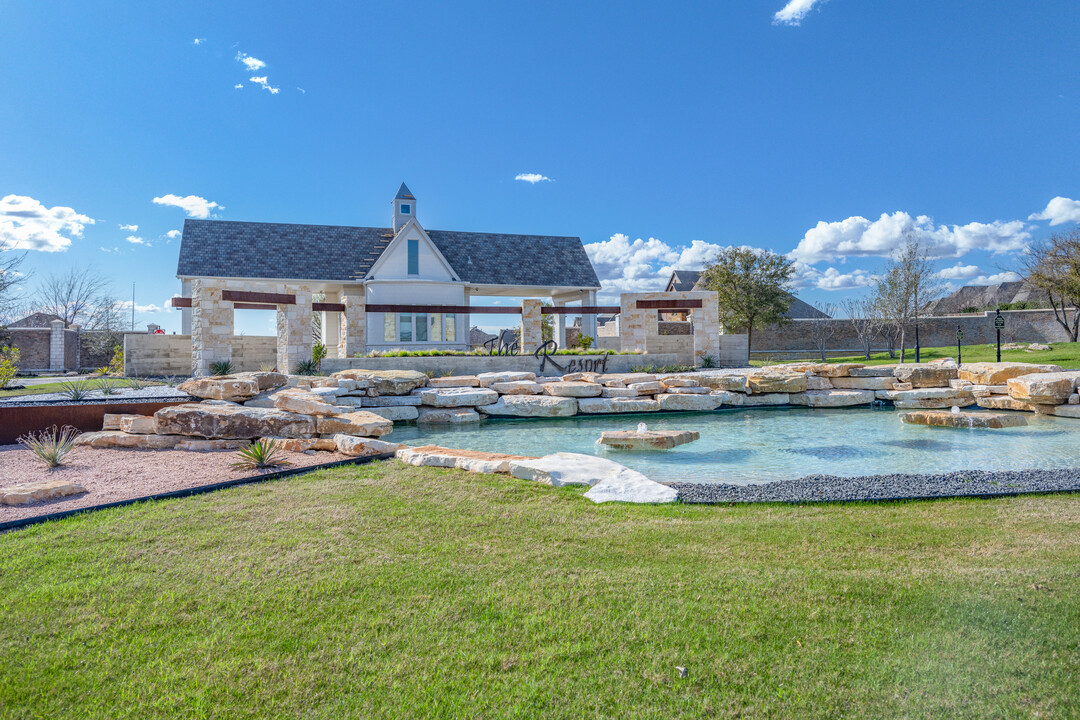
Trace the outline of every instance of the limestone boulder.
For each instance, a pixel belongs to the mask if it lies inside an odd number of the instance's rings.
[[[602,431],[599,443],[616,449],[645,450],[669,449],[701,439],[698,431],[683,430],[648,430],[644,431],[633,430],[629,431]]]
[[[595,397],[593,398],[578,398],[577,403],[579,414],[599,414],[618,413],[655,412],[660,410],[661,406],[655,399],[647,397],[627,398],[609,398]]]
[[[229,450],[235,450],[247,444],[250,440],[242,439],[199,439],[181,438],[172,448],[176,450],[196,452],[205,452]]]
[[[815,363],[809,368],[813,373],[822,377],[836,378],[841,377],[849,377],[852,370],[860,369],[866,366],[861,363]]]
[[[398,444],[365,437],[359,437],[348,434],[338,434],[330,438],[322,438],[324,442],[329,441],[337,451],[350,456],[366,457],[370,456],[395,453],[404,446]]]
[[[393,431],[393,422],[373,413],[361,411],[330,417],[318,417],[316,421],[316,431],[321,435],[329,435],[340,434],[371,437],[380,437]]]
[[[178,385],[177,390],[192,396],[205,399],[241,401],[249,399],[260,393],[258,381],[252,377],[246,377],[228,375],[220,376],[194,378]]]
[[[344,395],[350,391],[348,389],[333,385],[335,386],[311,387],[309,392],[327,402],[331,403],[335,402],[335,398]]]
[[[713,396],[719,399],[724,406],[752,407],[759,406],[774,406],[790,404],[790,393],[772,393],[753,395],[724,391],[714,391]]]
[[[595,372],[577,372],[565,374],[560,378],[565,382],[581,382],[596,383],[601,376],[601,373]]]
[[[453,388],[443,388],[427,389],[420,392],[421,405],[442,408],[467,407],[473,407],[492,404],[498,400],[499,394],[493,390],[486,388],[457,387]]]
[[[171,449],[180,441],[185,439],[174,435],[142,434],[130,434],[119,431],[102,431],[96,432],[83,433],[77,436],[74,442],[75,446],[87,446],[98,449],[113,448],[144,449]]]
[[[926,410],[900,413],[900,421],[906,424],[911,424],[960,428],[989,428],[996,429],[1026,425],[1027,421],[1023,415],[1000,413],[974,412],[965,412],[955,413],[943,410]]]
[[[660,383],[666,388],[683,387],[701,387],[701,383],[698,378],[682,376],[669,376],[660,379]]]
[[[18,506],[51,499],[85,493],[86,491],[82,486],[75,482],[58,478],[15,484],[0,489],[0,505]]]
[[[976,404],[976,399],[972,396],[956,396],[938,399],[932,398],[926,398],[907,400],[893,400],[895,409],[933,409],[957,407],[961,408],[970,406]]]
[[[821,377],[811,374],[806,376],[806,390],[826,390],[835,388],[830,378]]]
[[[103,417],[103,421],[102,430],[120,430],[121,420],[127,415],[121,414],[112,414],[106,413]]]
[[[278,394],[290,390],[287,388],[279,388],[262,392],[251,398],[243,402],[243,405],[250,407],[271,408],[276,408],[275,399]]]
[[[366,408],[377,407],[394,407],[411,406],[416,407],[422,405],[422,398],[417,392],[416,394],[397,396],[388,396],[366,397],[360,398],[362,406]],[[346,399],[341,397],[340,402]]]
[[[427,387],[438,388],[461,387],[479,387],[479,379],[474,375],[465,375],[463,376],[455,376],[435,377],[428,379]]]
[[[283,411],[305,415],[330,416],[337,412],[333,403],[335,398],[323,398],[307,390],[297,388],[284,390],[277,393],[274,397],[275,408]]]
[[[868,366],[853,368],[849,369],[848,373],[850,377],[866,378],[873,377],[894,377],[894,373],[895,365],[879,365],[877,366]]]
[[[841,377],[832,379],[831,382],[834,388],[843,389],[880,390],[892,390],[897,381],[893,376],[882,377],[875,377],[871,376],[863,377]]]
[[[156,434],[156,426],[153,416],[129,415],[123,415],[120,421],[120,430],[126,433],[133,434]]]
[[[544,393],[543,385],[534,381],[514,381],[510,382],[494,383],[490,385],[490,389],[502,395],[535,395]]]
[[[486,415],[510,417],[566,417],[575,415],[577,411],[577,400],[570,397],[519,395],[509,395],[500,397],[496,403],[479,407],[480,412]]]
[[[804,392],[807,388],[807,380],[805,374],[785,373],[755,373],[746,375],[747,385],[751,393],[793,393]]]
[[[479,413],[471,407],[441,408],[423,406],[418,409],[417,422],[421,424],[461,424],[477,422],[481,419]]]
[[[1023,402],[1004,395],[992,395],[988,397],[981,397],[975,398],[976,403],[979,407],[992,410],[1008,410],[1032,412],[1036,412],[1040,406],[1033,403]],[[1051,406],[1051,408],[1058,407],[1069,407],[1067,406]]]
[[[703,376],[701,384],[715,390],[719,390],[731,392],[741,392],[745,393],[750,391],[747,375],[720,375],[708,374]]]
[[[644,381],[631,383],[627,384],[627,389],[635,391],[639,395],[654,395],[663,392],[664,388],[660,381]]]
[[[1024,402],[1043,404],[1062,404],[1067,402],[1069,396],[1075,389],[1080,378],[1080,372],[1066,372],[1040,373],[1023,375],[1011,378],[1007,382],[1010,398]]]
[[[976,385],[1000,385],[1007,384],[1008,380],[1013,378],[1031,374],[1061,372],[1062,368],[1056,365],[1010,362],[978,362],[978,363],[962,363],[958,370],[958,378],[967,380]]]
[[[678,497],[677,491],[669,486],[653,481],[639,473],[634,476],[623,475],[603,480],[584,493],[584,497],[595,503],[614,502],[621,502],[639,504],[663,504],[675,502]]]
[[[418,408],[414,406],[399,406],[397,407],[372,407],[364,408],[365,411],[391,421],[415,421],[418,417]],[[355,411],[356,407],[349,407],[337,406],[340,412],[345,413]]]
[[[584,496],[595,502],[667,503],[676,501],[677,493],[674,489],[650,480],[641,473],[609,460],[588,455],[572,453],[557,453],[533,460],[510,461],[510,473],[519,478],[540,482],[557,487],[572,485],[587,485],[592,487]]]
[[[970,387],[960,388],[941,387],[939,388],[917,388],[909,390],[900,390],[884,391],[884,397],[896,403],[897,407],[936,408],[956,406],[963,406],[963,403],[972,404],[968,401],[975,399]]]
[[[1072,405],[1067,405],[1047,406],[1052,409],[1052,414],[1059,417],[1076,418],[1080,418],[1080,405],[1070,404]]]
[[[332,377],[368,381],[373,389],[380,395],[406,395],[416,389],[427,385],[428,379],[426,375],[417,371],[407,370],[374,370],[350,369],[333,373]]]
[[[262,440],[273,441],[275,446],[280,448],[285,451],[291,452],[302,453],[312,451],[320,451],[333,452],[337,450],[336,442],[331,438],[293,438],[267,437]],[[203,442],[237,442],[235,441],[225,441],[218,440],[214,441],[200,441]]]
[[[627,387],[634,383],[656,382],[658,377],[654,374],[648,373],[613,373],[599,376],[595,381],[606,386],[612,386]]]
[[[399,460],[415,466],[454,468],[479,473],[509,473],[509,463],[513,461],[533,459],[528,457],[478,451],[454,449],[430,445],[419,447],[401,446],[396,452],[396,456]]]
[[[894,366],[893,375],[898,381],[911,384],[915,388],[927,388],[948,387],[949,380],[957,378],[957,369],[955,365],[926,363],[911,363]]]
[[[853,406],[871,404],[876,399],[874,391],[865,390],[833,389],[834,390],[811,391],[789,394],[789,404],[817,408],[829,408]],[[844,377],[844,375],[837,375],[836,377]]]
[[[276,388],[282,387],[287,384],[288,378],[285,374],[269,371],[254,372],[236,373],[235,378],[252,379],[257,383],[259,391],[262,392]]]
[[[714,394],[702,395],[691,395],[665,393],[654,396],[661,410],[667,411],[699,412],[716,410],[721,404],[721,398]]]
[[[640,395],[637,390],[624,387],[618,387],[604,386],[600,397],[607,398],[618,398],[639,397]]]
[[[314,418],[284,410],[241,406],[222,406],[190,403],[163,408],[154,414],[158,435],[182,435],[209,438],[253,438],[269,436],[300,437],[316,433]],[[152,438],[156,436],[128,436]]]
[[[665,392],[672,394],[684,394],[688,395],[699,394],[709,394],[713,391],[709,388],[700,386],[676,386],[665,388]]]
[[[535,381],[536,377],[535,373],[529,372],[508,372],[495,372],[481,373],[476,376],[480,387],[489,387],[495,383],[526,381]]]
[[[549,383],[544,385],[544,390],[546,394],[554,396],[580,398],[597,397],[601,395],[602,389],[601,385],[594,383],[578,381],[562,381],[560,382]]]

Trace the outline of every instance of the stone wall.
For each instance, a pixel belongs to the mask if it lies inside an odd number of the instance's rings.
[[[923,347],[953,346],[956,342],[956,331],[958,324],[964,332],[963,345],[991,344],[997,341],[993,324],[995,313],[989,312],[922,318],[919,323],[920,343]],[[784,326],[754,330],[751,352],[757,357],[809,356],[816,354],[810,320],[795,320]],[[1029,342],[1051,343],[1069,341],[1066,333],[1054,319],[1053,310],[1018,310],[1001,312],[1006,324],[1001,334],[1002,342]],[[835,327],[826,352],[832,355],[846,355],[859,354],[862,350],[850,321],[846,319],[837,319],[829,322]],[[887,347],[884,338],[878,337],[874,344],[875,351],[885,351]],[[907,348],[914,345],[914,326],[908,329]]]
[[[11,344],[20,351],[19,368],[25,371],[48,370],[50,366],[51,328],[10,328]]]
[[[367,369],[384,370],[395,369],[431,372],[437,374],[470,375],[485,372],[533,372],[539,375],[560,375],[564,372],[548,364],[541,372],[541,360],[530,354],[514,356],[455,356],[356,358],[326,359],[321,366],[325,374],[347,369]],[[553,360],[565,368],[573,361],[576,369],[565,372],[578,371],[578,366],[585,363],[607,360],[605,371],[609,373],[630,372],[632,368],[652,365],[656,366],[680,364],[675,354],[630,354],[626,355],[584,355],[580,356],[562,355],[551,356]]]
[[[188,376],[192,374],[192,358],[191,335],[166,335],[126,334],[125,339],[125,375],[146,376]],[[231,360],[236,371],[258,371],[264,366],[274,366],[276,362],[277,340],[274,336],[233,336],[231,340]]]

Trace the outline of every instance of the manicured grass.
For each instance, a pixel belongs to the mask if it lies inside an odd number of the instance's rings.
[[[1065,368],[1080,369],[1080,343],[1053,343],[1048,351],[1003,350],[1001,358],[1003,362],[1022,362],[1059,365]],[[996,345],[971,345],[962,347],[961,361],[966,362],[996,362]],[[855,362],[870,365],[893,364],[899,362],[899,354],[894,358],[890,358],[887,352],[873,353],[869,361],[862,355],[857,355],[842,357],[829,357],[826,362]],[[923,362],[946,357],[957,359],[956,345],[945,347],[921,348],[919,359]],[[905,356],[905,362],[914,362],[914,350],[909,348]],[[761,366],[775,362],[754,360],[751,364]],[[819,361],[816,357],[810,361]]]
[[[574,490],[555,490],[511,479],[382,463],[329,471],[191,498],[99,512],[0,536],[0,707],[5,718],[525,717],[1067,717],[1080,706],[1080,496],[818,506],[595,506]]]
[[[46,383],[27,386],[21,389],[13,390],[0,390],[0,397],[7,397],[27,395],[34,395],[54,393],[60,392],[64,390],[64,381],[58,381],[54,383]],[[128,381],[123,378],[107,378],[108,382],[112,387],[124,388],[128,386]],[[98,377],[87,381],[91,390],[97,390]],[[11,384],[16,385],[22,384],[17,377]]]

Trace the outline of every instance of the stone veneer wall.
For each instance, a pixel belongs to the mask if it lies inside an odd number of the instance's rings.
[[[312,292],[310,287],[305,285],[285,285],[283,293],[295,295],[295,305],[279,305],[277,311],[277,367],[283,372],[290,373],[295,372],[298,364],[305,360],[311,361],[312,355],[312,337],[311,326],[312,304]]]
[[[11,338],[11,345],[20,351],[19,368],[26,371],[45,370],[50,369],[51,328],[8,328]]]
[[[125,338],[125,374],[136,376],[187,376],[191,374],[191,335],[167,335],[127,334]],[[264,366],[276,366],[277,339],[273,336],[234,336],[231,341],[231,360],[236,371],[258,371]]]
[[[647,350],[651,339],[660,337],[657,311],[652,309],[638,309],[636,303],[640,300],[701,300],[704,307],[690,312],[693,325],[693,357],[698,358],[708,355],[716,359],[720,354],[720,327],[716,292],[710,291],[627,293],[621,295],[620,330],[621,346],[623,350]]]
[[[920,319],[920,344],[924,347],[955,346],[957,324],[965,331],[962,345],[987,344],[997,342],[993,322],[995,313],[991,311],[950,316],[928,317]],[[757,356],[790,354],[794,356],[811,356],[816,354],[810,322],[806,320],[794,320],[789,325],[754,330],[752,352]],[[1002,342],[1030,342],[1051,343],[1068,341],[1068,336],[1055,320],[1052,310],[1019,310],[1002,312],[1006,325],[1001,334]],[[829,341],[828,352],[835,355],[852,355],[862,351],[850,321],[845,318],[831,321],[835,331]],[[907,330],[907,345],[910,350],[914,343],[914,326]],[[875,344],[875,350],[882,351],[887,349],[884,339],[879,337]]]
[[[468,375],[486,372],[533,372],[539,375],[561,375],[565,372],[548,365],[540,371],[541,360],[529,354],[516,356],[453,356],[353,358],[327,359],[323,361],[322,368],[325,375],[345,369],[414,370],[439,374]],[[607,355],[606,373],[630,372],[633,367],[670,365],[679,364],[675,354],[629,354],[629,355]],[[577,363],[601,361],[604,356],[594,355],[556,355],[551,358],[565,368],[572,360]]]

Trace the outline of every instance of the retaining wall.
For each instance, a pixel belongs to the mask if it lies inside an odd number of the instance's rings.
[[[125,357],[125,375],[138,376],[191,376],[192,359],[190,335],[127,334],[124,341]],[[245,336],[232,337],[232,361],[235,371],[258,371],[265,365],[276,365],[277,338],[273,336]]]
[[[647,353],[626,355],[555,355],[550,358],[566,370],[560,370],[549,363],[541,370],[541,360],[532,355],[504,356],[460,356],[400,357],[325,359],[322,364],[323,372],[327,374],[347,369],[392,370],[414,370],[439,374],[469,375],[487,372],[533,372],[538,374],[551,375],[594,369],[597,363],[607,359],[605,372],[611,373],[630,372],[633,367],[651,365],[658,366],[679,364],[677,356],[673,354],[657,354]]]

